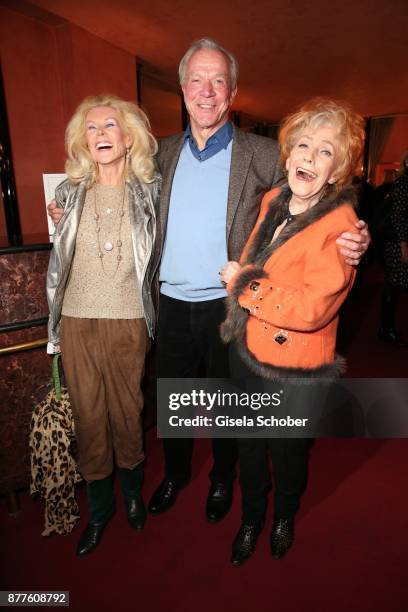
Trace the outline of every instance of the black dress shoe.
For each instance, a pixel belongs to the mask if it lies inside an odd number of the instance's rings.
[[[77,548],[76,552],[77,556],[82,556],[87,554],[97,547],[101,538],[103,532],[107,524],[109,519],[107,521],[100,523],[88,523],[85,529],[81,535]]]
[[[258,537],[262,529],[262,525],[250,524],[246,524],[242,524],[232,545],[232,550],[231,563],[235,566],[240,566],[251,557],[255,550]]]
[[[294,540],[294,518],[276,520],[273,525],[270,540],[271,553],[274,559],[281,559],[287,552],[291,546]]]
[[[218,522],[225,517],[231,508],[233,492],[233,484],[227,485],[220,482],[211,485],[206,504],[206,516],[208,521],[212,523]]]
[[[186,486],[187,482],[185,484],[181,485],[170,479],[164,479],[153,495],[148,505],[148,509],[151,514],[156,515],[164,512],[171,508],[175,504],[177,496],[180,490]]]
[[[147,515],[143,499],[141,495],[136,498],[130,500],[126,502],[127,517],[129,525],[134,529],[141,530],[144,526],[146,521]]]

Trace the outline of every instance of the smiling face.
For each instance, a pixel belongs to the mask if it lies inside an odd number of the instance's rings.
[[[99,106],[91,109],[86,116],[86,139],[87,145],[93,160],[100,166],[111,166],[119,163],[123,163],[126,153],[126,148],[131,145],[131,139],[129,135],[125,133],[121,126],[119,113],[114,109],[108,106]]]
[[[297,201],[301,202],[308,207],[317,203],[326,185],[335,182],[335,172],[337,165],[336,159],[339,149],[339,142],[336,129],[330,126],[323,126],[314,129],[306,128],[300,132],[286,161],[286,168],[288,172],[288,182],[291,190]]]
[[[186,107],[190,117],[191,126],[194,136],[203,130],[210,130],[206,135],[207,138],[218,130],[228,119],[228,112],[236,93],[236,89],[231,91],[230,80],[230,66],[224,54],[214,49],[201,49],[192,55],[187,65],[185,81],[181,83]]]

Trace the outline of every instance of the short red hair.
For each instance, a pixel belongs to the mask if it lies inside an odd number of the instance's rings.
[[[319,97],[306,102],[299,110],[284,119],[279,132],[279,140],[281,155],[281,163],[284,168],[291,150],[300,133],[306,128],[314,129],[324,126],[329,126],[336,129],[340,147],[336,152],[336,168],[334,172],[337,189],[351,182],[352,178],[357,172],[361,161],[365,136],[363,117],[356,113],[345,103]]]

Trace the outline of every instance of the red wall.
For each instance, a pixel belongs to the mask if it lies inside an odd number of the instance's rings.
[[[87,32],[62,20],[49,20],[45,17],[35,17],[0,6],[0,58],[3,75],[21,224],[25,243],[32,243],[47,240],[47,231],[42,178],[43,173],[64,172],[64,132],[67,121],[77,105],[86,95],[107,92],[114,93],[126,99],[136,100],[136,60],[134,56]]]
[[[176,133],[182,131],[181,98],[177,93],[165,89],[163,85],[153,79],[143,76],[141,84],[142,97],[141,104],[142,108],[147,114],[149,118],[152,131],[156,138],[162,138]]]
[[[67,24],[55,30],[59,62],[59,73],[62,96],[62,100],[66,114],[65,121],[69,119],[78,104],[85,96],[103,93],[113,93],[125,99],[136,101],[137,95],[136,72],[136,58],[128,53],[93,35],[71,24]]]

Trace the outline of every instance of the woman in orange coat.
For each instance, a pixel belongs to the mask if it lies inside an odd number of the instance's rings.
[[[363,119],[345,106],[330,100],[315,99],[287,118],[280,131],[281,160],[287,171],[287,182],[267,193],[263,198],[259,217],[239,262],[229,262],[221,271],[221,278],[227,285],[229,301],[227,318],[221,329],[224,341],[233,343],[233,359],[235,375],[271,379],[291,377],[327,377],[338,375],[343,366],[342,359],[335,355],[336,335],[339,309],[351,289],[356,269],[346,264],[337,247],[336,240],[340,232],[351,231],[356,220],[354,211],[355,199],[350,183],[360,161],[364,138]],[[232,564],[239,565],[251,557],[264,522],[269,475],[266,449],[271,451],[275,486],[275,512],[271,540],[273,558],[281,558],[291,546],[294,536],[294,519],[300,503],[300,497],[306,485],[309,440],[296,438],[246,439],[238,439],[243,506],[243,521],[232,546]]]

